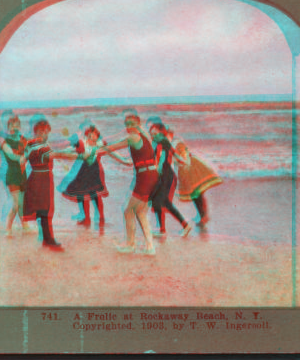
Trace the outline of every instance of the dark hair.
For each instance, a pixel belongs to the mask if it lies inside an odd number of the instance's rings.
[[[33,128],[34,134],[37,134],[38,131],[43,131],[48,130],[49,132],[51,131],[51,127],[48,121],[46,120],[41,120],[36,122]]]
[[[95,133],[97,134],[97,138],[101,137],[100,136],[100,133],[98,129],[93,125],[90,126],[86,129],[84,134],[86,135],[84,136],[88,136],[91,133]]]
[[[164,124],[158,123],[154,123],[150,128],[149,132],[151,132],[151,130],[155,128],[156,129],[160,131],[158,132],[160,132],[165,136],[167,136],[167,132],[168,133],[166,128]]]

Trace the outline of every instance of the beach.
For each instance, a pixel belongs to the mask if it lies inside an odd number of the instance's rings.
[[[15,225],[13,239],[4,238],[4,224],[1,222],[0,265],[1,269],[0,298],[1,306],[199,306],[228,307],[233,306],[288,307],[292,305],[292,182],[288,178],[231,180],[225,179],[223,184],[208,191],[206,195],[211,219],[205,232],[194,226],[195,210],[191,202],[174,202],[193,225],[193,229],[187,238],[179,237],[180,225],[167,215],[166,221],[168,237],[165,241],[155,240],[156,256],[147,256],[139,253],[121,254],[116,251],[115,244],[124,240],[122,208],[125,199],[120,188],[115,188],[104,201],[107,224],[103,232],[94,224],[87,230],[78,226],[71,217],[77,213],[77,205],[63,199],[58,191],[55,196],[56,208],[54,220],[55,238],[64,245],[65,252],[57,253],[42,247],[34,223],[30,224],[32,232],[23,235],[19,225]],[[139,228],[137,234],[138,248],[143,246],[143,237]],[[154,213],[149,212],[151,223],[155,227]]]

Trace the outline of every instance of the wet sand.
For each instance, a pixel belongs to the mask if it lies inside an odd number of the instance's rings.
[[[104,200],[107,219],[110,224],[101,236],[97,227],[85,230],[77,226],[70,216],[78,211],[73,204],[65,201],[56,193],[56,213],[54,221],[54,229],[56,237],[65,247],[65,253],[55,253],[42,247],[37,238],[37,229],[24,235],[16,224],[13,239],[4,238],[4,223],[1,224],[0,302],[2,306],[267,306],[292,306],[292,255],[291,240],[292,218],[292,191],[291,180],[276,180],[252,180],[226,181],[220,186],[209,191],[207,195],[211,218],[207,232],[201,232],[196,226],[185,240],[178,235],[180,227],[171,217],[167,217],[168,240],[162,242],[155,240],[156,256],[147,256],[140,254],[118,254],[113,243],[123,240],[123,231],[121,201],[124,202],[117,189],[109,198]],[[177,206],[187,218],[191,219],[196,215],[192,203],[184,203],[176,201]],[[136,234],[140,247],[144,243],[140,229]],[[154,215],[150,214],[152,224],[155,225]]]

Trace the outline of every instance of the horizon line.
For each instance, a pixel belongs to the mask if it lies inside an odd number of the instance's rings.
[[[287,94],[263,94],[251,95],[213,95],[191,96],[178,96],[156,97],[135,97],[113,98],[103,98],[81,99],[48,100],[28,101],[10,101],[0,102],[0,109],[14,109],[55,108],[75,106],[102,106],[151,105],[174,104],[203,104],[208,103],[243,102],[251,102],[292,101],[292,93]]]

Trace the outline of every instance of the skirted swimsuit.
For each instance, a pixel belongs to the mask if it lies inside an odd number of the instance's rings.
[[[178,187],[176,193],[182,201],[190,201],[197,198],[207,190],[222,183],[222,179],[217,175],[215,171],[204,162],[194,155],[190,154],[190,165],[182,164],[178,164]]]
[[[54,213],[54,197],[53,166],[53,160],[48,157],[52,151],[49,145],[38,139],[34,139],[29,141],[28,142],[25,151],[25,156],[29,161],[32,168],[32,171],[28,179],[24,196],[24,210],[23,214],[26,221],[31,220],[36,220],[38,214],[42,213],[52,218]]]
[[[48,144],[38,139],[33,139],[28,142],[25,151],[25,157],[29,160],[32,170],[27,182],[24,197],[24,204],[23,215],[25,221],[35,220],[40,217],[43,234],[43,239],[45,243],[51,244],[55,244],[53,232],[52,221],[54,213],[54,194],[53,165],[53,160],[48,156],[51,154],[52,150]]]
[[[91,154],[83,163],[78,172],[74,180],[70,182],[65,191],[63,191],[63,195],[70,200],[79,202],[88,199],[96,199],[100,196],[102,197],[106,197],[109,195],[108,191],[106,187],[105,178],[103,167],[101,163],[101,156],[96,156],[95,153],[98,148],[91,148],[81,139],[77,145],[76,143],[76,151],[79,153],[83,153],[87,150],[90,150]]]
[[[25,164],[21,165],[18,161],[10,159],[8,155],[3,151],[6,160],[8,165],[6,175],[6,184],[11,191],[17,190],[24,191],[27,179],[26,170]],[[8,136],[3,143],[2,146],[6,143],[12,149],[15,154],[20,155],[24,155],[24,151],[26,146],[27,141],[22,135],[18,141]]]

